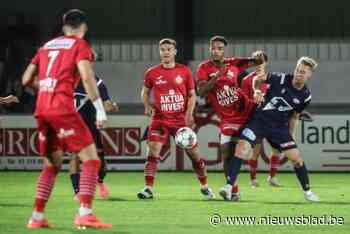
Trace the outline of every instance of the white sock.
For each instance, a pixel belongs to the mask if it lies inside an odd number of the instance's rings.
[[[44,214],[41,212],[33,211],[32,216],[33,219],[37,221],[42,221],[44,217]]]
[[[79,214],[80,216],[84,216],[92,213],[92,209],[84,207],[80,207],[79,210]]]
[[[308,191],[304,191],[306,195],[308,195],[312,194],[311,190],[306,190]]]

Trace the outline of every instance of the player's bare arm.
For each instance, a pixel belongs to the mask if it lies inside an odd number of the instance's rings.
[[[294,112],[289,122],[289,126],[290,132],[294,140],[296,140],[296,133],[299,122],[299,118],[300,114],[296,112]]]
[[[9,95],[5,97],[0,97],[0,104],[7,104],[14,103],[18,103],[19,101],[17,97],[13,95]]]
[[[209,78],[211,78],[207,81],[200,81],[199,83],[199,87],[198,91],[200,96],[203,97],[207,97],[209,93],[209,92],[214,86],[216,81],[222,74],[222,70],[221,70],[209,75]]]
[[[185,118],[186,125],[190,127],[194,124],[193,114],[196,103],[196,96],[195,91],[196,90],[192,89],[190,91],[189,89],[188,97],[187,108]]]
[[[150,89],[145,86],[143,88],[143,98],[142,96],[143,100],[144,108],[145,108],[144,113],[145,115],[152,116],[154,113],[154,109],[152,105],[151,103],[150,105],[150,93],[151,89]]]
[[[107,119],[106,113],[99,93],[95,78],[94,77],[95,75],[91,65],[90,61],[86,60],[81,60],[77,64],[80,75],[85,89],[88,95],[88,96],[93,103],[96,109],[96,124],[98,128],[99,129],[103,128]]]
[[[33,64],[29,64],[26,69],[22,77],[22,85],[25,86],[31,86],[31,83],[35,81],[35,77],[37,73],[37,66]]]

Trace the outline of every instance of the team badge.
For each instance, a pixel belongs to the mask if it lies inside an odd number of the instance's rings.
[[[183,82],[183,78],[181,76],[177,76],[175,79],[175,80],[177,84],[181,84]]]
[[[232,79],[234,76],[234,74],[230,69],[227,73],[227,77],[228,79]]]
[[[169,95],[174,95],[175,93],[176,92],[172,89],[169,90]]]

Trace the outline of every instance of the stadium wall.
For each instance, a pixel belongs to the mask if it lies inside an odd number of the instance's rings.
[[[313,122],[301,122],[297,137],[300,150],[308,168],[312,171],[350,171],[350,115],[316,115]],[[107,130],[103,130],[103,141],[109,170],[143,170],[147,150],[146,141],[139,141],[149,121],[148,117],[137,115],[127,116],[110,116]],[[39,170],[42,165],[42,161],[38,155],[38,134],[33,117],[29,116],[6,116],[2,121],[2,127],[0,131],[0,170]],[[218,128],[218,122],[215,116],[210,117],[200,114],[196,119],[196,130],[198,134],[200,145],[200,149],[206,161],[209,170],[222,170],[221,158],[219,153]],[[176,147],[172,141],[169,147],[162,148],[160,170],[191,170],[191,163],[184,155],[184,151]],[[268,170],[268,157],[270,150],[266,144],[259,163],[259,170]],[[280,170],[291,171],[293,166],[282,156]],[[69,156],[67,154],[64,167],[66,169]]]
[[[141,103],[140,94],[143,84],[143,76],[146,69],[150,66],[158,63],[158,61],[149,61],[147,62],[121,62],[117,63],[99,62],[95,65],[97,75],[102,78],[110,89],[111,96],[120,103]],[[309,85],[313,95],[312,103],[349,103],[349,91],[348,83],[350,71],[349,61],[320,61],[319,67]],[[270,71],[287,72],[292,72],[296,63],[296,60],[289,60],[285,61],[272,61],[270,67]],[[194,61],[189,64],[194,72],[200,61]]]

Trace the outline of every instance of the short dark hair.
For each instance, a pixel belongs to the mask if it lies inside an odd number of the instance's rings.
[[[84,23],[87,23],[87,19],[86,14],[82,11],[78,9],[69,9],[63,16],[63,25],[65,25],[69,26],[73,28],[77,28]]]
[[[168,38],[164,38],[159,41],[159,46],[163,45],[164,44],[170,44],[174,46],[175,48],[177,47],[177,43],[174,39]]]
[[[226,47],[228,43],[227,42],[227,41],[224,36],[216,35],[214,36],[210,39],[210,44],[211,46],[213,42],[217,41],[222,42]]]

